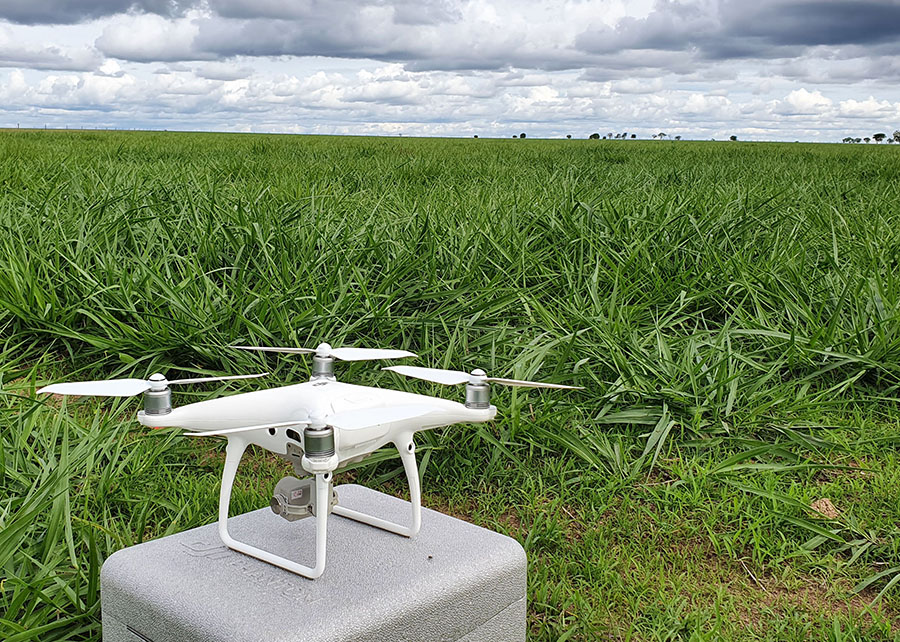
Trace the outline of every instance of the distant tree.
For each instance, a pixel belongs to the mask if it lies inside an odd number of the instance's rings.
[[[569,139],[573,138],[572,137],[572,135],[571,134],[567,134],[566,138]]]
[[[855,139],[854,137],[854,142],[857,143],[857,144],[862,142],[862,139],[858,137],[856,137]]]
[[[524,133],[520,133],[519,137],[520,139],[524,139],[526,138],[526,134],[523,132]]]
[[[735,135],[731,135],[729,138],[730,141],[737,141],[738,139],[739,138]]]
[[[875,133],[877,134],[873,134],[872,138],[874,139],[876,143],[880,143],[886,138],[886,134],[884,133]]]
[[[608,140],[613,138],[613,134],[614,133],[610,132],[607,135]]]
[[[622,140],[623,139],[626,139],[628,137],[628,133],[627,132],[623,132],[621,135]]]
[[[604,136],[603,135],[602,140],[607,140],[607,138],[608,137]]]
[[[681,140],[681,135],[676,135],[674,138],[674,140],[679,141]]]
[[[631,134],[631,139],[636,139],[636,134]]]
[[[893,138],[894,142],[900,143],[900,130],[895,130],[892,135],[892,140]]]
[[[474,135],[474,138],[477,139],[478,137],[478,135]]]
[[[871,139],[868,137],[864,137],[863,139],[865,143],[869,143]]]
[[[658,134],[658,138],[661,140],[667,137],[667,134],[661,132]]]
[[[846,138],[845,136],[842,140],[843,143],[851,143],[853,142],[853,138],[848,136]]]
[[[593,133],[588,137],[591,139],[599,139],[600,137],[599,133]]]

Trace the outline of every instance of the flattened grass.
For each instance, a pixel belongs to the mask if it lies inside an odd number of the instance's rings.
[[[494,391],[503,417],[490,426],[460,427],[422,435],[420,451],[430,503],[517,537],[529,550],[530,629],[535,639],[880,639],[896,637],[900,604],[900,466],[897,459],[900,314],[900,153],[888,146],[393,139],[165,134],[6,132],[0,135],[0,442],[0,634],[15,640],[99,639],[98,566],[112,550],[211,521],[220,465],[216,443],[186,443],[174,434],[146,434],[131,421],[136,402],[34,400],[33,387],[50,379],[257,370],[263,358],[222,348],[232,343],[371,345],[412,349],[427,365],[486,369],[495,374],[585,385],[582,393]],[[235,511],[260,507],[285,467],[259,453],[239,478]],[[456,391],[398,379],[368,364],[343,364],[343,379],[455,397]],[[347,474],[402,494],[397,460],[386,459]],[[307,378],[310,364],[299,358],[265,358],[273,384]],[[179,403],[254,387],[254,382],[178,392]],[[825,496],[840,514],[832,519],[807,508]]]

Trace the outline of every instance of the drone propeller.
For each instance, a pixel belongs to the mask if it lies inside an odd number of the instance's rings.
[[[355,361],[402,358],[418,356],[413,353],[405,350],[387,349],[353,348],[355,347],[333,348],[327,343],[322,343],[316,349],[304,348],[232,345],[228,347],[242,350],[272,352],[295,354],[314,354],[320,357],[332,357],[344,361]]]
[[[488,377],[482,369],[476,369],[469,373],[461,371],[412,366],[390,366],[382,369],[395,372],[407,376],[445,385],[456,385],[466,383],[476,384],[495,383],[517,387],[564,389],[582,389],[584,387],[504,378]]]
[[[156,373],[146,380],[140,379],[117,379],[94,381],[73,382],[53,384],[41,388],[36,392],[66,395],[98,396],[115,397],[130,397],[151,390],[164,390],[167,386],[253,378],[265,376],[270,373],[265,373],[246,375],[222,376],[180,379],[168,381],[163,375]]]

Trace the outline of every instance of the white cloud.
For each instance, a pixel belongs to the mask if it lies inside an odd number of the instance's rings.
[[[701,115],[722,116],[722,111],[730,106],[731,102],[727,97],[714,95],[706,95],[692,92],[677,111],[693,115]]]
[[[0,67],[8,67],[47,70],[89,70],[94,69],[102,62],[102,57],[93,47],[84,45],[75,47],[24,41],[18,37],[17,31],[7,26],[0,24]]]
[[[821,114],[827,111],[832,105],[832,101],[817,90],[809,91],[804,88],[800,88],[789,93],[785,98],[781,109],[782,113],[790,114],[805,115]]]
[[[193,68],[193,72],[199,77],[214,80],[230,81],[248,78],[253,74],[253,69],[248,66],[243,66],[229,62],[224,62],[214,61],[199,65]]]
[[[124,71],[122,71],[121,66],[115,60],[107,59],[98,69],[96,73],[107,76],[118,77],[124,75]]]
[[[333,0],[329,2],[281,2],[277,0],[141,0],[123,14],[119,0],[92,0],[85,6],[69,3],[61,13],[48,10],[53,0],[32,11],[20,1],[16,21],[39,23],[58,13],[67,25],[0,23],[0,65],[13,68],[0,74],[0,119],[67,124],[102,122],[109,125],[228,130],[507,135],[525,130],[530,137],[629,130],[644,138],[661,130],[689,138],[740,137],[837,140],[857,129],[894,131],[900,121],[900,51],[886,35],[891,30],[868,19],[835,20],[842,13],[829,4],[813,29],[798,11],[800,0],[764,0],[752,4],[731,0],[532,0]]]
[[[117,16],[108,23],[95,43],[97,48],[107,56],[127,60],[144,62],[159,61],[199,60],[212,57],[194,51],[194,41],[199,32],[198,20],[203,15],[195,11],[184,17],[172,20],[153,14],[128,14]]]
[[[892,118],[900,120],[900,103],[891,103],[886,100],[877,100],[873,96],[869,96],[866,100],[859,101],[852,99],[845,100],[840,102],[838,111],[839,115],[847,118],[890,119]]]
[[[662,78],[639,79],[635,78],[616,81],[611,83],[611,92],[619,94],[643,94],[656,93],[660,91],[665,87]]]

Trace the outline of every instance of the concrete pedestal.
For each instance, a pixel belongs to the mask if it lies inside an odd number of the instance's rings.
[[[525,639],[526,585],[526,556],[520,545],[513,539],[424,508],[421,533],[412,540],[334,515],[329,517],[328,554],[325,574],[317,580],[308,580],[224,547],[213,524],[117,551],[104,563],[101,574],[103,642],[172,642],[429,641],[520,641]],[[314,519],[289,523],[266,508],[229,519],[229,530],[238,539],[308,565],[314,556]],[[340,504],[403,523],[410,517],[408,503],[354,484],[337,487]]]

